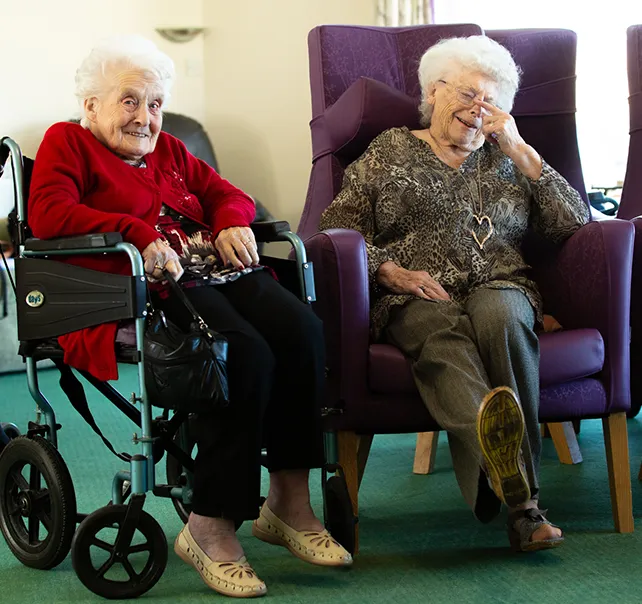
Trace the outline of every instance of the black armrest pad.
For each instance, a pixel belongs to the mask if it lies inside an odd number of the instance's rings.
[[[257,241],[258,242],[267,242],[279,240],[279,233],[286,232],[291,230],[289,223],[286,221],[268,221],[266,222],[255,222],[250,225]]]
[[[113,232],[107,233],[90,234],[72,237],[67,237],[44,240],[32,238],[25,241],[25,251],[73,250],[74,249],[112,247],[116,244],[123,241],[120,233]]]

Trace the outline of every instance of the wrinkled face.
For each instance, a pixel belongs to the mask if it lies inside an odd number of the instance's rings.
[[[162,113],[163,91],[161,84],[151,74],[138,70],[114,68],[106,76],[107,82],[105,94],[99,98],[95,97],[85,100],[85,112],[89,122],[89,128],[97,139],[114,153],[126,160],[137,161],[154,150],[162,124]]]
[[[495,81],[480,73],[462,70],[434,83],[428,92],[427,100],[433,107],[430,131],[440,142],[471,152],[482,146],[485,139],[481,130],[483,110],[472,100],[479,99],[495,105],[498,94],[498,87]]]

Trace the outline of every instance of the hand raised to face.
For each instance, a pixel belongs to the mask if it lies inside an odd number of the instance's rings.
[[[512,160],[523,174],[530,178],[535,180],[539,178],[542,168],[542,159],[534,148],[527,144],[521,136],[514,119],[510,114],[487,102],[475,99],[474,103],[482,109],[482,131],[487,140],[499,146],[500,150]]]
[[[503,111],[494,105],[487,102],[475,98],[474,103],[482,108],[482,131],[487,141],[497,144],[504,153],[511,158],[522,149],[525,143],[518,130],[513,116]]]

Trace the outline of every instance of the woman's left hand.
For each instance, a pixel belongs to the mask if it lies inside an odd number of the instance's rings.
[[[542,165],[541,158],[534,148],[526,143],[519,133],[513,116],[508,113],[489,103],[475,99],[475,103],[482,108],[482,131],[487,141],[498,145],[502,152],[514,162],[523,174],[534,180],[538,179],[541,173]]]
[[[257,246],[253,231],[248,227],[231,227],[221,231],[218,235],[214,244],[225,265],[231,265],[237,269],[242,269],[246,267],[258,265],[259,259]]]

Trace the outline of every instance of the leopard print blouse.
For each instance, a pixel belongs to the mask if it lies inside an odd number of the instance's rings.
[[[451,168],[438,159],[428,143],[418,138],[405,127],[387,130],[374,139],[364,154],[346,169],[342,190],[322,215],[320,228],[352,228],[362,234],[366,243],[371,294],[371,321],[374,337],[378,338],[388,321],[391,308],[406,303],[413,296],[392,294],[376,285],[375,274],[381,263],[390,260],[407,269],[427,271],[449,294],[453,303],[463,305],[472,292],[481,287],[500,289],[515,288],[527,295],[541,322],[542,301],[536,285],[528,276],[529,268],[522,254],[522,244],[530,227],[553,243],[561,243],[589,221],[589,210],[577,191],[544,160],[540,179],[534,180],[525,177],[510,159],[495,146],[488,143],[468,156],[459,170]],[[477,221],[476,216],[487,215],[492,221],[494,231],[490,238],[488,220]],[[479,209],[478,188],[482,189],[483,213]]]

